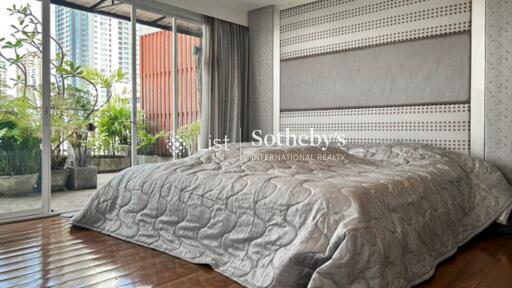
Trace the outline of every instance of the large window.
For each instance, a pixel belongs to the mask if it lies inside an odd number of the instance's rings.
[[[89,197],[121,171],[134,165],[175,160],[196,153],[200,127],[202,24],[155,12],[164,10],[165,4],[155,4],[158,8],[147,6],[138,10],[122,1],[97,1],[92,7],[88,1],[58,1],[65,6],[50,4],[49,0],[1,0],[0,15],[7,23],[0,32],[0,222],[4,219],[80,209]],[[132,12],[136,12],[136,21],[131,19]]]
[[[131,52],[130,21],[115,18],[56,5],[52,5],[52,43],[51,64],[52,68],[51,99],[52,127],[51,187],[52,193],[51,206],[54,211],[64,211],[80,208],[97,189],[105,184],[119,172],[131,166],[130,156],[131,134],[131,90],[130,67]]]

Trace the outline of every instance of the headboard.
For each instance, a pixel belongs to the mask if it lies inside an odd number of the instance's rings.
[[[308,135],[311,129],[320,134],[342,133],[347,143],[365,144],[395,142],[423,143],[468,154],[470,150],[470,104],[451,104],[469,102],[470,73],[470,60],[471,0],[321,0],[279,11],[280,61],[281,76],[280,87],[280,130],[282,134],[288,129],[291,135]]]
[[[470,149],[470,104],[444,104],[442,105],[400,106],[390,107],[313,110],[289,111],[282,111],[280,118],[280,129],[282,136],[288,128],[290,135],[308,135],[312,127],[317,134],[329,135],[336,133],[344,134],[347,143],[363,144],[399,142],[414,143],[423,143],[446,149],[468,154]]]

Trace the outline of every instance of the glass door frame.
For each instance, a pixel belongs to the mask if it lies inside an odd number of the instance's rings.
[[[42,90],[43,92],[41,110],[42,134],[41,183],[41,207],[33,209],[12,212],[0,213],[0,224],[24,220],[46,217],[72,211],[65,211],[53,212],[51,209],[51,139],[52,128],[51,117],[51,47],[51,0],[41,0],[42,42]],[[131,5],[131,66],[132,92],[131,145],[131,162],[134,167],[137,162],[137,74],[137,19],[136,15],[138,10],[145,11],[172,18],[173,44],[172,48],[173,66],[173,73],[174,127],[175,132],[178,128],[178,106],[179,96],[178,77],[174,76],[177,72],[178,50],[177,40],[178,38],[176,22],[178,19],[184,21],[194,23],[202,26],[204,32],[205,30],[205,22],[203,16],[197,13],[189,11],[167,4],[156,2],[146,2],[139,0],[117,0]]]
[[[132,166],[136,166],[137,160],[137,143],[132,139],[137,139],[137,68],[137,61],[136,57],[137,53],[137,11],[139,10],[157,14],[172,18],[173,44],[171,54],[172,52],[173,89],[172,93],[173,97],[173,131],[177,131],[179,127],[179,85],[177,76],[179,56],[178,45],[177,20],[183,21],[196,24],[202,26],[203,36],[206,26],[204,16],[181,8],[159,2],[150,2],[142,0],[118,0],[122,2],[131,4],[131,37],[132,49],[131,53],[132,59],[131,58],[132,100],[132,126],[131,135],[132,141],[131,146],[131,160]],[[176,155],[173,153],[173,159],[176,159]]]
[[[40,208],[31,209],[9,212],[0,213],[0,224],[5,223],[41,217],[45,217],[50,215],[51,179],[51,162],[50,158],[51,152],[51,126],[50,103],[51,99],[50,92],[50,60],[51,46],[50,42],[51,24],[50,0],[40,0],[41,7],[42,49],[41,59],[42,61],[41,69],[42,79],[41,78],[42,88],[41,123],[42,130],[41,161],[41,187]]]

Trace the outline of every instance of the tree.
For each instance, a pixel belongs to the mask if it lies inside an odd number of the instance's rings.
[[[93,118],[95,113],[110,101],[112,94],[111,90],[114,84],[124,79],[124,73],[120,70],[116,71],[111,75],[105,75],[95,69],[82,67],[68,59],[62,46],[55,38],[50,38],[57,50],[56,56],[50,59],[50,63],[52,71],[51,96],[52,101],[51,110],[53,131],[52,136],[52,168],[55,169],[62,165],[62,145],[76,135],[77,131],[86,131],[85,127]],[[32,110],[39,112],[42,95],[41,87],[37,87],[29,85],[27,68],[23,61],[30,55],[42,55],[42,23],[32,10],[30,4],[25,5],[14,5],[8,9],[11,17],[16,17],[17,23],[11,26],[12,31],[10,39],[0,38],[0,44],[2,48],[12,51],[10,56],[0,50],[0,57],[9,64],[16,67],[21,74],[14,79],[15,85],[22,92],[20,97],[25,99]],[[85,87],[74,87],[69,84],[71,79],[76,79],[85,84]],[[99,103],[100,89],[105,89],[107,93],[106,101]],[[72,145],[77,141],[69,141]]]

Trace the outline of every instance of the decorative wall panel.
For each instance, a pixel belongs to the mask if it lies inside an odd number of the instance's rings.
[[[470,127],[469,122],[470,117],[469,104],[452,104],[448,105],[432,105],[347,109],[289,111],[281,112],[280,123],[281,134],[284,135],[288,128],[290,135],[309,135],[312,128],[315,133],[324,135],[343,134],[347,143],[364,144],[397,142],[416,143],[423,143],[468,154],[469,148]]]
[[[512,82],[512,21],[511,17],[512,13],[512,0],[486,0],[486,64],[485,119],[485,159],[490,161],[497,165],[504,173],[512,184]]]
[[[281,110],[289,110],[364,107],[465,103],[469,103],[470,89],[470,32],[464,32],[442,37],[436,37],[381,46],[303,58],[281,62]]]
[[[471,0],[324,0],[282,10],[280,14],[280,32],[281,60],[289,59],[371,46],[407,40],[429,37],[470,30],[471,6]]]

